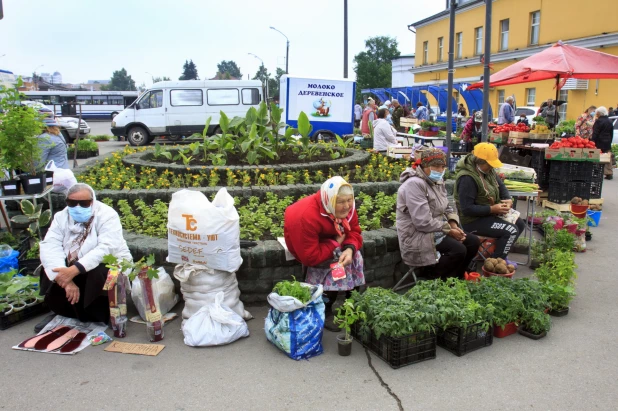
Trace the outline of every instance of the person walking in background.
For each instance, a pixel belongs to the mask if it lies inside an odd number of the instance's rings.
[[[596,106],[590,106],[584,113],[579,116],[575,124],[575,129],[576,135],[586,139],[591,139],[592,135],[593,126],[595,121],[595,114]]]
[[[355,123],[355,127],[358,128],[360,127],[363,111],[360,101],[357,101],[354,107]]]
[[[542,110],[541,115],[545,120],[545,121],[548,126],[548,128],[553,130],[560,120],[559,114],[557,112],[557,107],[554,103],[553,99],[547,99],[547,106]]]
[[[506,102],[500,107],[498,122],[499,125],[505,124],[509,124],[513,123],[514,119],[514,110],[513,106],[514,102],[514,97],[510,96],[506,98]]]
[[[419,122],[428,120],[428,110],[419,100],[418,104],[417,102],[416,117]]]
[[[597,148],[603,153],[611,152],[611,161],[605,164],[604,169],[604,175],[607,180],[613,180],[613,165],[615,162],[615,157],[611,150],[611,146],[613,135],[613,125],[608,116],[608,109],[602,106],[596,109],[596,119],[594,123],[591,140],[595,143]]]
[[[51,160],[53,160],[56,167],[64,169],[69,169],[70,167],[67,154],[67,147],[64,136],[61,134],[60,125],[54,118],[45,118],[43,121],[45,125],[45,132],[38,136],[38,144],[42,152],[41,155],[41,159],[36,167],[42,169]]]
[[[394,100],[392,104],[393,108],[392,115],[393,126],[399,131],[401,131],[400,120],[405,114],[404,115],[404,110],[403,108],[397,100]]]
[[[363,135],[369,135],[370,133],[369,126],[369,122],[373,123],[376,118],[376,104],[374,100],[370,97],[364,111],[363,112],[361,124],[361,131]]]

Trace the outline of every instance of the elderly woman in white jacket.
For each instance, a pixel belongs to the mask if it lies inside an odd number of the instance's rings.
[[[107,275],[108,270],[102,262],[104,255],[113,254],[120,260],[124,259],[133,260],[123,235],[119,216],[114,209],[96,200],[94,191],[88,184],[75,184],[68,190],[65,209],[57,213],[44,239],[40,244],[40,255],[44,270],[41,274],[41,294],[45,293],[45,301],[54,313],[84,321],[99,321],[107,323],[109,319],[109,302],[106,294],[102,291]]]
[[[387,108],[382,108],[378,110],[377,119],[373,123],[374,134],[373,145],[374,150],[385,153],[390,146],[397,146],[398,142],[396,138],[396,131],[387,120],[386,117],[390,114]]]

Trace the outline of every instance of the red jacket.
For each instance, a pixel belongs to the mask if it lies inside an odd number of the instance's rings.
[[[284,239],[289,250],[304,266],[313,267],[333,258],[333,251],[339,246],[335,239],[337,235],[333,221],[327,216],[322,204],[319,192],[313,195],[306,197],[287,207],[284,216]],[[361,249],[363,242],[356,209],[348,218],[351,231],[345,233],[346,237],[341,246],[351,245],[357,250]]]

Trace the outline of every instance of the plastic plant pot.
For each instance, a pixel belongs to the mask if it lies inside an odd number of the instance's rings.
[[[351,354],[352,346],[352,342],[353,340],[351,336],[349,340],[347,340],[345,334],[338,334],[337,337],[338,348],[338,352],[340,356],[348,356]]]
[[[505,325],[504,329],[500,326],[494,326],[493,330],[494,336],[495,337],[500,338],[504,338],[511,335],[517,333],[518,329],[517,325],[513,322],[512,322]]]
[[[567,308],[557,309],[553,309],[549,311],[549,313],[551,316],[558,317],[562,317],[568,315],[569,309],[569,307],[565,307]]]
[[[544,332],[540,334],[533,334],[532,332],[525,330],[523,326],[520,326],[518,330],[519,334],[520,334],[526,337],[534,340],[538,340],[546,336],[548,332]]]

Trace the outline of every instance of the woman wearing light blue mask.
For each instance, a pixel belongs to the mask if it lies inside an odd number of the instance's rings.
[[[466,233],[460,228],[458,215],[449,203],[443,179],[446,169],[446,154],[438,149],[427,149],[422,151],[412,167],[405,170],[400,177],[401,186],[398,191],[396,223],[403,262],[410,267],[423,268],[422,278],[440,278],[455,277],[463,279],[465,271],[476,254],[479,246],[479,238],[473,235]]]
[[[41,274],[41,294],[45,296],[45,301],[54,313],[84,321],[98,321],[106,323],[109,321],[109,299],[101,294],[108,270],[103,262],[104,255],[111,254],[120,259],[133,260],[123,236],[120,218],[114,209],[98,201],[92,188],[85,184],[76,184],[68,190],[66,199],[67,207],[56,214],[44,240],[40,244],[40,255],[44,270]],[[43,322],[51,320],[47,317]],[[41,322],[37,327],[44,326]]]

